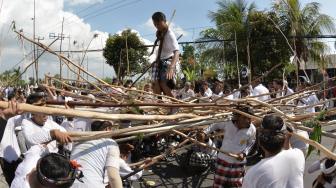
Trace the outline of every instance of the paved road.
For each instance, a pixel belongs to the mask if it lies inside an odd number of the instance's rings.
[[[204,188],[208,187],[212,187],[212,184],[214,176],[211,170],[205,172],[201,174],[192,174],[187,172],[187,169],[181,167],[174,161],[163,161],[152,167],[144,173],[143,179],[148,180],[155,181],[155,187],[160,188],[195,188],[200,187]],[[305,188],[310,188],[314,179],[318,176],[318,172],[313,174],[309,174],[305,172],[304,177],[304,184]],[[305,171],[306,171],[309,166],[320,157],[315,153],[309,157],[306,161],[306,167]],[[334,140],[329,138],[323,137],[322,142],[323,145],[330,149],[334,143]],[[145,187],[140,182],[136,182],[132,185],[136,188]]]

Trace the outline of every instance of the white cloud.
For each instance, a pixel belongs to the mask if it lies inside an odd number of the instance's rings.
[[[169,24],[169,26],[175,34],[177,38],[178,37],[182,34],[184,36],[188,36],[189,34],[188,32],[184,30],[184,29],[173,22]],[[150,32],[154,32],[152,33],[154,34],[156,30],[155,26],[154,26],[151,18],[150,18],[143,24]]]
[[[64,6],[64,0],[36,0],[36,28],[36,37],[38,36],[44,38],[41,42],[48,46],[54,39],[49,39],[49,33],[61,33],[61,22],[63,17],[65,18],[64,29],[64,34],[71,37],[69,43],[69,39],[65,39],[62,46],[63,50],[81,50],[86,49],[95,32],[100,35],[91,42],[89,49],[101,49],[103,46],[108,36],[108,33],[100,31],[93,31],[90,25],[84,22],[81,18],[74,14],[63,10]],[[24,40],[24,49],[17,36],[10,28],[12,21],[15,21],[17,30],[22,29],[24,33],[27,37],[32,38],[33,24],[31,19],[33,16],[33,0],[21,0],[19,1],[4,1],[0,17],[0,72],[10,69],[24,57],[24,51],[26,55],[30,53],[32,49],[32,45],[28,42]],[[87,56],[89,60],[89,71],[100,77],[105,76],[113,76],[114,73],[113,68],[106,64],[103,66],[105,60],[102,55],[102,52],[97,52],[95,53],[88,53]],[[59,72],[59,59],[52,55],[46,55],[49,53],[45,53],[39,61],[39,76],[42,77],[47,73],[55,74]],[[32,60],[32,54],[26,60],[19,64],[22,70]],[[70,58],[75,62],[79,62],[78,58],[83,54],[77,54],[70,54]],[[55,50],[59,50],[60,45],[60,41],[57,41],[50,47]],[[27,76],[32,76],[32,71],[30,68],[27,73]],[[66,67],[62,74],[67,75]],[[77,45],[73,45],[73,41],[77,41]]]
[[[66,0],[66,2],[73,6],[77,5],[86,4],[90,5],[91,4],[101,3],[105,1],[103,0]]]

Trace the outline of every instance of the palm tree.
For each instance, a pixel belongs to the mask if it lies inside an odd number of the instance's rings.
[[[316,2],[309,3],[304,6],[301,5],[299,0],[282,0],[274,3],[273,8],[277,15],[279,19],[279,23],[280,27],[284,29],[289,35],[293,36],[291,43],[298,61],[297,62],[297,78],[301,60],[306,63],[309,58],[313,58],[317,61],[319,65],[324,64],[324,58],[323,57],[327,49],[327,47],[322,41],[318,40],[308,40],[302,37],[305,36],[311,36],[322,35],[326,33],[330,33],[335,31],[335,26],[333,21],[331,17],[327,15],[320,12],[320,4]]]
[[[253,11],[255,11],[255,3],[248,4],[243,0],[227,1],[229,0],[222,0],[217,2],[219,7],[217,11],[208,13],[210,18],[216,24],[216,28],[207,29],[201,32],[201,39],[212,39],[223,40],[235,38],[247,38],[248,34],[249,22],[249,17]],[[230,43],[218,42],[209,44],[203,54],[208,61],[210,61],[210,64],[217,64],[221,61],[222,66],[225,67],[225,61],[226,59],[232,62],[239,61],[238,58],[239,54],[245,52],[246,41],[244,40],[236,44],[234,43]],[[235,50],[238,45],[239,52]],[[225,53],[229,53],[228,57],[226,57]],[[234,57],[231,60],[230,57]],[[238,65],[237,67],[238,71],[239,69]],[[224,51],[228,50],[228,52]]]

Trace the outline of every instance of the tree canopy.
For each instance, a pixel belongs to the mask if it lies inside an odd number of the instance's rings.
[[[110,35],[106,42],[106,45],[103,51],[103,55],[106,59],[106,63],[113,67],[117,75],[119,80],[123,80],[125,76],[132,76],[136,74],[141,73],[149,64],[147,48],[141,47],[145,44],[139,37],[137,33],[133,32],[129,29],[128,29],[119,34]]]

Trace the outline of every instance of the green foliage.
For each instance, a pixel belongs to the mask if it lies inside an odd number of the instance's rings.
[[[302,7],[299,0],[286,0],[275,3],[272,9],[268,11],[257,11],[254,4],[249,1],[239,0],[218,0],[218,10],[210,12],[209,16],[216,26],[202,31],[200,39],[216,39],[220,40],[233,39],[237,36],[237,42],[239,65],[248,65],[247,45],[249,40],[250,58],[252,75],[255,76],[261,75],[272,67],[278,64],[282,64],[284,68],[276,70],[267,78],[271,80],[276,77],[280,77],[283,69],[287,73],[293,72],[293,66],[289,65],[289,57],[293,55],[286,41],[274,24],[275,23],[288,39],[291,46],[295,51],[300,60],[306,62],[309,58],[314,60],[321,69],[325,68],[327,62],[325,55],[328,48],[321,40],[315,39],[305,39],[301,37],[293,38],[287,36],[308,36],[321,35],[325,33],[333,33],[335,30],[335,26],[331,17],[320,12],[320,4],[315,2],[309,3]],[[223,69],[226,79],[237,78],[237,71],[226,71],[236,65],[236,58],[235,41],[227,41],[198,45],[201,49],[200,58],[200,64],[204,64],[209,68],[209,64],[216,65],[219,76]]]
[[[289,63],[287,64],[286,64],[283,70],[284,70],[285,74],[289,74],[295,71],[296,70],[296,66],[294,64],[290,63]]]
[[[144,133],[140,133],[135,136],[137,136],[137,140],[140,141],[142,141],[144,137]]]
[[[305,6],[301,6],[300,0],[282,0],[278,4],[274,4],[273,9],[279,19],[278,23],[280,27],[287,31],[288,35],[297,36],[323,35],[325,32],[330,33],[335,32],[335,25],[333,21],[333,18],[327,15],[320,12],[321,5],[317,2],[313,2],[305,4]],[[296,38],[290,39],[290,42],[297,55],[300,60],[304,60],[306,62],[310,58],[317,62],[322,69],[324,60],[322,55],[326,52],[328,46],[320,40],[311,40],[298,37]]]
[[[144,46],[144,42],[140,40],[137,34],[128,29],[129,30],[125,30],[120,34],[115,34],[111,36],[107,39],[105,49],[104,47],[103,55],[106,59],[106,63],[113,67],[118,76],[119,80],[123,80],[124,76],[131,75],[142,73],[149,64],[148,55],[149,55],[147,49],[139,46]],[[127,62],[127,52],[128,56],[129,64]],[[127,50],[126,50],[126,40],[127,42]],[[129,67],[129,72],[127,71]]]
[[[187,45],[183,47],[183,52],[181,62],[181,66],[182,70],[186,70],[187,68],[192,69],[194,69],[196,64],[196,60],[195,49],[192,45]]]
[[[111,84],[113,79],[110,77],[106,77],[102,79],[104,81],[110,84]]]
[[[313,132],[310,135],[310,139],[315,141],[319,143],[321,143],[322,135],[322,128],[320,122],[320,121],[325,119],[326,115],[326,111],[324,110],[325,111],[321,111],[318,116],[313,119],[314,120],[304,122],[304,125],[307,127],[313,128]],[[308,151],[306,157],[307,159],[315,149],[313,146],[309,145]],[[319,155],[319,150],[318,153]]]
[[[197,77],[195,70],[192,69],[188,67],[184,70],[183,71],[184,75],[186,76],[186,80],[192,82],[196,81]]]
[[[201,32],[201,39],[217,39],[222,40],[231,39],[235,39],[235,32],[237,37],[237,43],[239,62],[239,67],[248,65],[248,56],[247,45],[249,40],[250,57],[252,73],[254,77],[262,74],[267,71],[272,67],[279,63],[285,65],[288,63],[290,55],[290,51],[283,38],[274,37],[280,34],[269,19],[270,16],[277,21],[275,14],[271,12],[256,11],[254,3],[248,4],[247,1],[239,0],[235,0],[229,1],[225,0],[218,1],[219,7],[217,11],[210,13],[210,17],[215,23],[217,27],[208,29]],[[210,64],[216,67],[218,75],[225,74],[225,78],[228,79],[237,78],[236,51],[235,41],[227,41],[225,42],[215,42],[204,46],[201,55],[201,59],[202,63]],[[276,77],[281,75],[281,69],[280,69],[272,74],[272,76]],[[274,78],[268,77],[270,79]]]
[[[24,80],[21,79],[20,75],[21,73],[20,68],[15,69],[14,67],[13,69],[4,71],[4,72],[0,74],[0,83],[4,86],[9,86],[7,85],[16,86],[24,86],[26,84]]]

